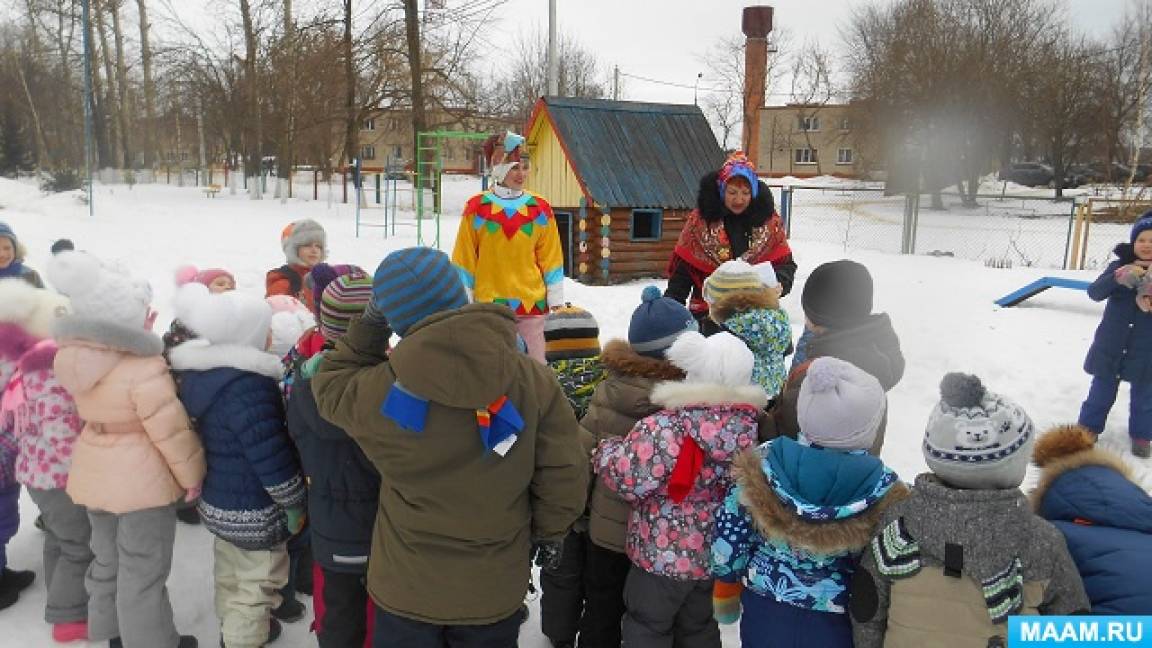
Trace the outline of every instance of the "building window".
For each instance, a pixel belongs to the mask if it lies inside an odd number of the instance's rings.
[[[798,148],[794,150],[794,160],[795,164],[816,164],[817,160],[817,150],[809,148]]]
[[[363,145],[361,149],[361,160],[375,160],[376,156],[375,147],[372,145]]]
[[[837,155],[837,165],[849,165],[853,164],[854,160],[853,150],[850,148],[839,148]]]
[[[388,131],[396,131],[398,127],[398,120],[395,118],[390,118],[387,123]]]
[[[375,119],[370,118],[363,121],[361,125],[361,130],[368,131],[375,131]]]
[[[631,212],[630,235],[630,241],[657,241],[661,240],[663,210],[637,209]]]
[[[392,153],[392,157],[396,159],[403,159],[403,149],[402,145],[394,145]]]
[[[820,130],[819,117],[815,116],[800,116],[798,119],[798,126],[800,131],[805,132],[814,132]]]
[[[840,120],[840,129],[845,131],[850,130],[851,126],[849,119],[845,117]]]

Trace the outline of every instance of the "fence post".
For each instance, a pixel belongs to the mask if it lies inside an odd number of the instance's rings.
[[[916,219],[918,208],[918,194],[910,193],[905,194],[905,203],[902,227],[901,250],[901,254],[914,254],[915,244]]]
[[[792,206],[793,190],[791,186],[787,185],[781,187],[781,216],[787,237],[791,237]]]

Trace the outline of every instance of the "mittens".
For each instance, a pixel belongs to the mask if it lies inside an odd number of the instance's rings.
[[[546,571],[551,571],[559,568],[562,557],[563,549],[563,545],[562,541],[538,541],[533,544],[534,563]]]
[[[1129,264],[1118,267],[1113,273],[1117,283],[1129,288],[1135,288],[1144,280],[1147,270],[1135,264]]]
[[[740,597],[744,586],[739,582],[728,582],[717,579],[714,583],[713,590],[713,615],[718,624],[734,624],[739,620],[742,609]]]
[[[287,526],[290,532],[293,536],[298,534],[303,530],[307,517],[304,507],[290,507],[285,509]]]

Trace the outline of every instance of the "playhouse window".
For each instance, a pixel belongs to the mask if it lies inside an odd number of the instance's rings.
[[[657,241],[661,239],[663,210],[637,209],[631,212],[630,235],[630,241]]]

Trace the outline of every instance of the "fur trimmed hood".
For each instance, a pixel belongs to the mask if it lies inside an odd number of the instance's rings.
[[[163,351],[163,342],[158,336],[142,328],[133,328],[109,320],[79,315],[71,315],[57,320],[53,327],[53,337],[61,344],[71,341],[77,341],[91,343],[133,355],[144,357],[161,355]]]
[[[21,326],[29,333],[39,338],[50,337],[52,325],[56,318],[66,315],[70,311],[68,298],[52,291],[34,286],[21,278],[5,278],[0,281],[0,323],[12,323]]]
[[[718,323],[722,323],[734,315],[746,311],[760,309],[780,309],[780,297],[775,289],[768,290],[740,292],[725,296],[712,304],[710,310],[710,317]]]
[[[258,374],[278,381],[282,379],[284,370],[281,360],[274,355],[245,345],[233,344],[223,344],[213,345],[202,339],[188,341],[171,349],[169,353],[169,361],[174,371],[205,371],[222,368],[229,368]]]
[[[762,388],[757,385],[749,385],[736,387],[720,384],[668,382],[662,382],[655,386],[651,395],[651,401],[657,406],[668,409],[674,409],[694,405],[702,406],[725,405],[750,405],[762,410],[767,405],[768,397]]]
[[[602,365],[607,369],[622,375],[668,381],[678,381],[684,379],[684,372],[673,364],[665,360],[642,355],[636,352],[627,341],[620,339],[613,339],[604,345],[600,358]]]
[[[1034,509],[1038,509],[1049,489],[1056,480],[1067,472],[1087,466],[1099,466],[1113,470],[1126,480],[1135,483],[1131,469],[1116,455],[1108,451],[1097,448],[1092,433],[1083,427],[1076,425],[1061,425],[1050,429],[1038,438],[1033,449],[1033,461],[1042,471],[1036,488],[1028,495]]]
[[[756,197],[742,214],[737,215],[733,214],[725,207],[718,185],[719,171],[713,171],[703,176],[700,181],[697,199],[697,208],[700,215],[704,220],[710,223],[718,221],[727,216],[749,219],[753,227],[762,227],[775,212],[774,199],[770,190],[766,184],[761,181]]]
[[[806,521],[787,507],[773,491],[761,466],[762,458],[758,450],[753,448],[740,453],[733,462],[733,479],[741,488],[740,502],[747,510],[758,532],[766,538],[785,541],[790,545],[815,553],[829,554],[860,550],[871,541],[889,506],[906,498],[910,491],[904,483],[897,481],[879,501],[863,512],[850,518],[821,522]]]

